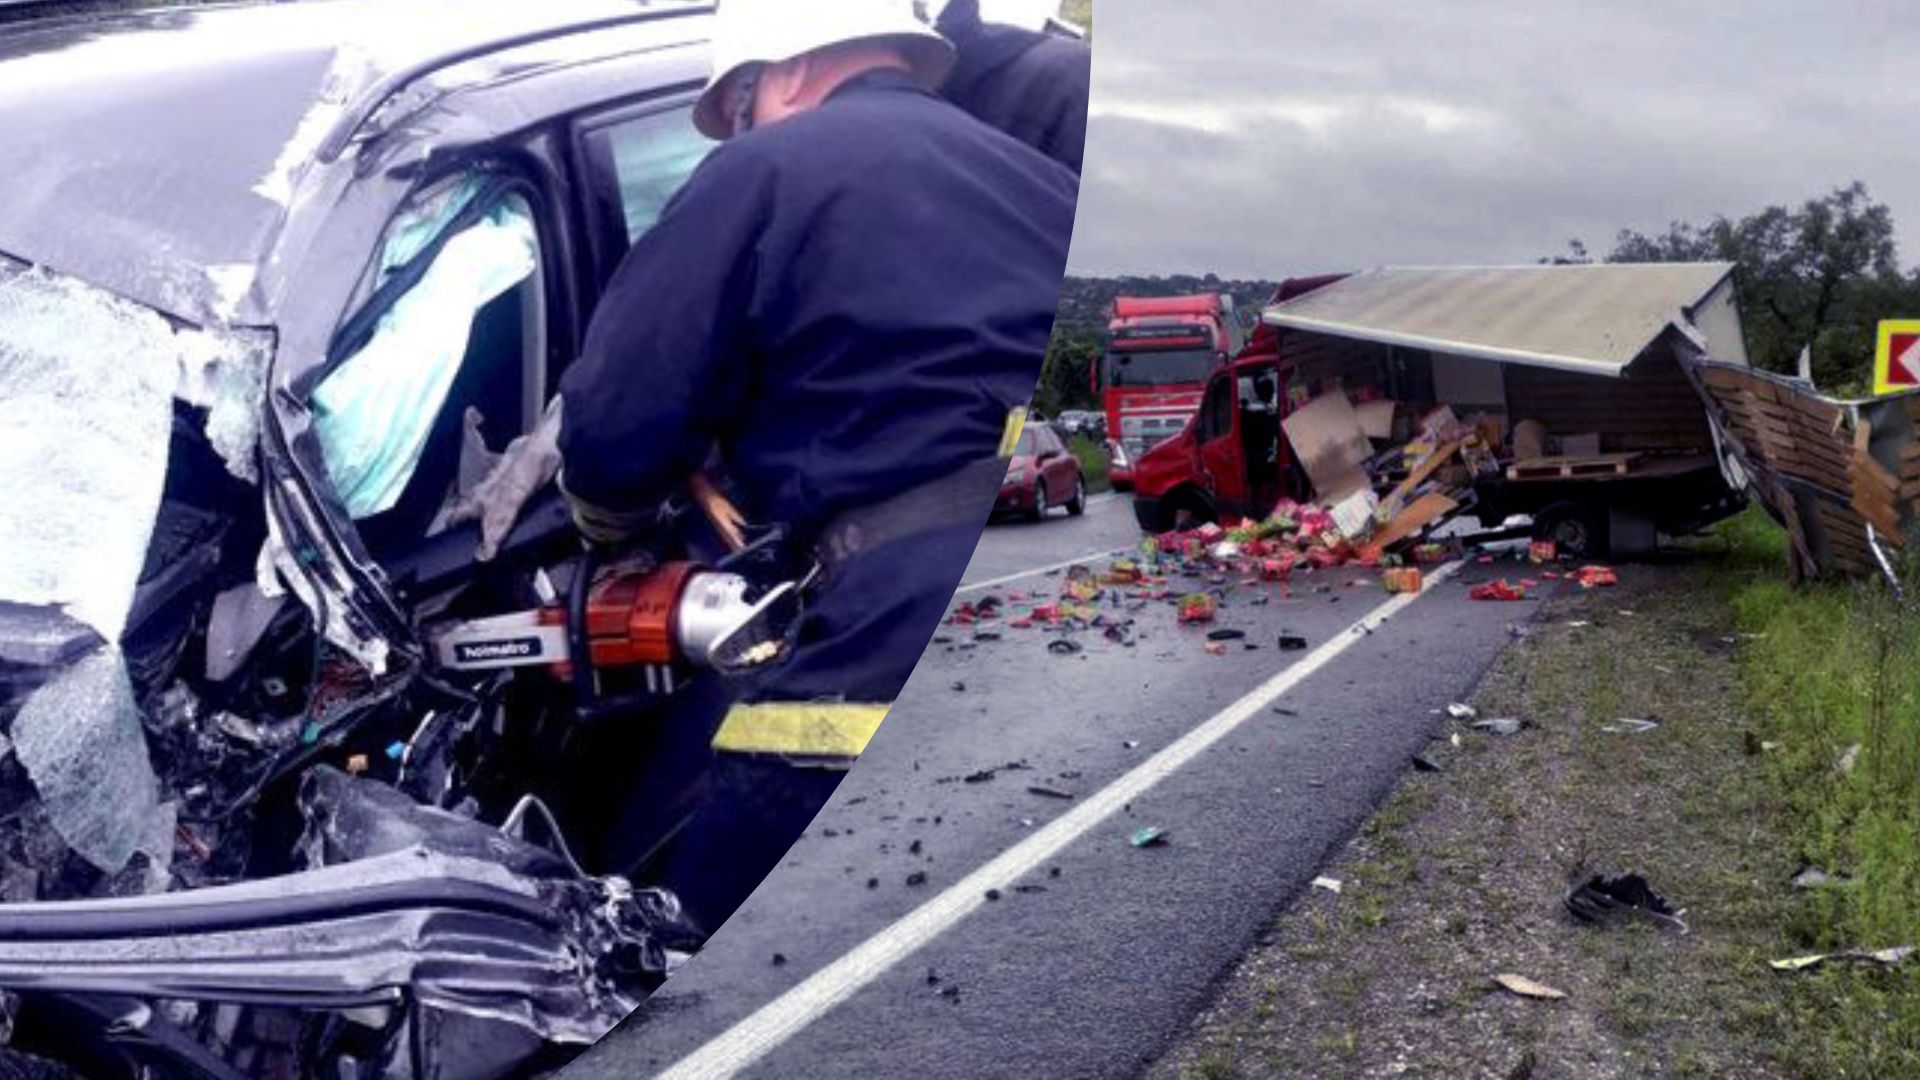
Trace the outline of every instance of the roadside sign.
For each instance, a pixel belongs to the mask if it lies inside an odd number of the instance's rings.
[[[1874,378],[1874,393],[1883,394],[1920,387],[1920,319],[1892,319],[1880,321],[1878,325]]]

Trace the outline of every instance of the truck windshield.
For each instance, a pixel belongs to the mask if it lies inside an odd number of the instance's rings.
[[[1187,349],[1148,351],[1125,351],[1109,350],[1104,361],[1104,385],[1115,387],[1131,386],[1142,387],[1202,382],[1216,362],[1216,353],[1211,349],[1191,348]]]

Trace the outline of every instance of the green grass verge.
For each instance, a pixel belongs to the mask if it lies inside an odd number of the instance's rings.
[[[1068,447],[1078,460],[1089,492],[1105,491],[1111,488],[1108,457],[1105,448],[1100,444],[1083,436],[1074,436],[1069,440]]]
[[[1882,582],[1791,587],[1785,577],[1784,533],[1757,511],[1750,511],[1720,528],[1730,547],[1728,570],[1739,641],[1741,687],[1759,738],[1774,746],[1766,755],[1776,796],[1792,835],[1780,838],[1802,862],[1852,877],[1845,887],[1806,890],[1795,897],[1783,929],[1784,945],[1812,951],[1920,944],[1920,575],[1908,570],[1907,601],[1898,601]],[[1790,981],[1793,1013],[1823,1057],[1826,1075],[1920,1076],[1920,963],[1911,960],[1892,971],[1835,965]]]

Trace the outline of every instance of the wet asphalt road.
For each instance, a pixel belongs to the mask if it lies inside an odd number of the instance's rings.
[[[1129,1076],[1164,1050],[1207,999],[1211,985],[1312,878],[1323,855],[1357,826],[1444,722],[1437,710],[1466,694],[1535,603],[1469,603],[1465,587],[1497,569],[1469,563],[1276,697],[1019,876],[983,880],[999,897],[954,884],[1044,830],[1055,834],[1097,811],[1114,784],[1136,789],[1149,755],[1178,752],[1207,721],[1294,665],[1320,663],[1317,652],[1279,652],[1276,637],[1294,633],[1321,647],[1386,601],[1373,572],[1336,570],[1296,577],[1284,596],[1276,586],[1236,586],[1214,625],[1247,631],[1225,656],[1206,653],[1204,629],[1176,626],[1171,605],[1153,602],[1137,613],[1132,648],[1082,633],[1080,653],[1050,653],[1048,631],[998,628],[1000,640],[973,641],[971,629],[944,627],[865,756],[782,866],[667,987],[565,1075],[628,1077],[679,1066],[681,1075],[726,1075],[691,1069],[701,1048],[755,1077]],[[1083,519],[989,527],[969,570],[962,599],[1059,590],[1058,572],[999,583],[1006,575],[1138,540],[1124,496],[1093,505]],[[1148,824],[1167,830],[1164,846],[1132,848],[1129,831]],[[1032,793],[1031,785],[1073,794],[1072,800]]]

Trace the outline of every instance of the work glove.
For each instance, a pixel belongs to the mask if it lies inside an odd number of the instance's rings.
[[[562,398],[556,395],[533,431],[513,439],[493,463],[484,478],[459,497],[445,519],[449,526],[469,521],[479,521],[482,539],[476,551],[478,561],[490,561],[516,524],[526,504],[536,492],[554,480],[562,465],[558,441],[562,419]]]

